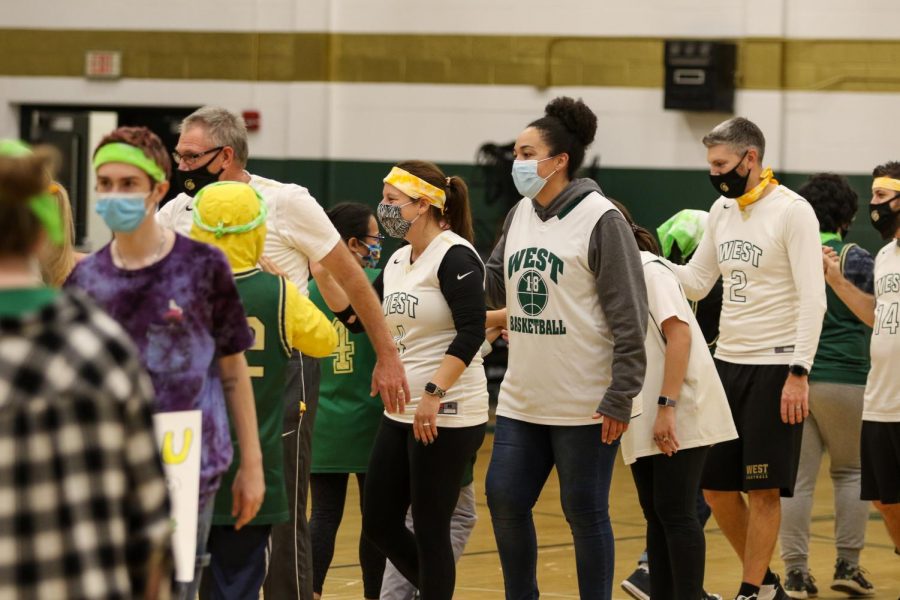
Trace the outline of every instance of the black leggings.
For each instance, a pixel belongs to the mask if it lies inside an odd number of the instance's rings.
[[[311,514],[309,522],[312,547],[313,579],[313,592],[321,595],[324,582],[334,554],[336,536],[344,511],[349,473],[313,473],[310,478],[311,492]],[[375,599],[379,597],[385,565],[385,558],[369,540],[361,534],[359,542],[359,559],[362,572],[365,599]],[[366,477],[364,473],[356,473],[359,490],[361,510],[364,486]]]
[[[673,600],[695,600],[702,595],[705,564],[705,537],[697,515],[697,494],[709,446],[680,450],[671,457],[655,455],[638,459],[632,466],[632,474],[637,488],[639,500],[647,523],[647,548],[650,574],[651,598],[669,598]]]
[[[370,458],[363,503],[363,531],[420,593],[423,600],[452,600],[455,583],[455,564],[450,537],[450,521],[459,497],[460,486],[465,470],[484,439],[485,425],[457,428],[439,428],[437,440],[427,446],[415,441],[411,426],[383,417]],[[406,511],[411,506],[415,534],[405,527]]]

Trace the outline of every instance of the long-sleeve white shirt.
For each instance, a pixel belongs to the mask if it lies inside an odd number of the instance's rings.
[[[779,186],[742,212],[735,200],[721,197],[712,205],[705,234],[690,262],[685,266],[672,265],[688,297],[694,300],[704,298],[721,274],[723,280],[723,302],[716,356],[722,360],[740,364],[796,364],[811,368],[816,351],[826,305],[825,289],[818,224],[814,211],[804,199],[784,186]]]

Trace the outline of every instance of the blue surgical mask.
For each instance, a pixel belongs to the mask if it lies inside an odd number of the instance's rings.
[[[147,193],[143,192],[131,193],[97,193],[98,202],[95,209],[113,232],[132,232],[143,222],[149,211],[145,204]]]
[[[368,251],[368,255],[357,254],[360,258],[365,268],[373,269],[376,267],[381,255],[382,249],[381,241],[374,244],[362,244]]]
[[[553,176],[557,171],[555,170],[546,178],[541,178],[537,171],[539,163],[554,158],[553,156],[540,160],[515,160],[513,164],[512,177],[516,188],[521,195],[528,198],[533,199],[540,193],[549,178]]]

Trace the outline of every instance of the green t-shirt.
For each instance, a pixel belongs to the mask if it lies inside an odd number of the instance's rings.
[[[29,313],[37,311],[53,302],[59,293],[56,289],[40,286],[42,287],[0,289],[0,317],[17,317]]]
[[[312,438],[312,453],[311,472],[316,473],[364,473],[367,468],[370,454],[383,412],[383,406],[379,397],[370,397],[371,378],[376,360],[374,349],[365,333],[352,334],[335,318],[333,322],[338,335],[338,344],[333,354],[321,360],[321,379],[319,391],[319,400]],[[314,280],[309,285],[310,300],[326,314],[332,314],[323,299]],[[371,282],[378,276],[379,271],[374,269],[364,269]]]
[[[865,385],[870,365],[869,352],[871,329],[861,322],[839,298],[830,287],[826,285],[827,310],[825,316],[813,367],[810,373],[810,380],[815,381],[859,385]],[[832,248],[839,254],[842,273],[847,252],[854,244],[843,243],[836,235],[823,234],[823,244]]]
[[[255,335],[254,344],[245,354],[248,364],[255,400],[266,490],[263,504],[250,525],[272,524],[288,521],[290,517],[284,477],[282,436],[283,428],[283,399],[290,348],[285,331],[285,280],[279,277],[254,269],[235,274],[236,285],[247,315],[248,322]],[[215,500],[213,525],[229,525],[236,521],[231,515],[232,499],[231,487],[240,463],[240,451],[235,430],[232,424],[230,428],[234,454],[232,463],[223,477]]]

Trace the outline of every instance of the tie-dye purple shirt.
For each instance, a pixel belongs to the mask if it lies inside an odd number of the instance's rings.
[[[227,470],[232,458],[228,419],[217,363],[217,358],[242,352],[252,345],[253,337],[228,264],[223,254],[215,248],[176,234],[175,246],[168,255],[154,265],[138,270],[122,270],[113,265],[109,244],[79,263],[64,285],[84,290],[131,335],[140,352],[142,362],[154,383],[157,412],[202,410],[202,439],[200,497],[201,507],[215,495],[222,473]]]

